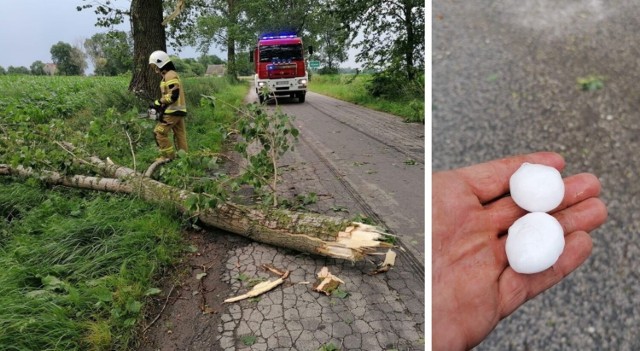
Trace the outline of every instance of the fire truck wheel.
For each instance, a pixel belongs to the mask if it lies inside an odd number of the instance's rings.
[[[305,102],[305,99],[306,95],[303,91],[302,93],[299,93],[298,96],[299,103],[301,103]]]

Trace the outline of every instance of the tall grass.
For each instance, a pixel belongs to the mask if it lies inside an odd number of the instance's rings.
[[[35,185],[9,183],[4,178],[0,195],[0,206],[8,215],[2,231],[6,231],[0,253],[0,350],[96,350],[125,349],[133,337],[133,327],[139,318],[145,295],[154,287],[153,278],[174,262],[184,248],[179,233],[179,221],[167,210],[156,208],[137,200],[109,194],[90,194],[68,189],[45,190]]]
[[[187,103],[189,107],[189,116],[187,120],[188,127],[190,148],[197,150],[208,149],[214,152],[220,152],[226,137],[227,129],[219,127],[228,127],[236,118],[236,112],[226,104],[241,106],[249,88],[246,82],[230,84],[227,79],[219,78],[214,79],[208,78],[190,78],[185,81],[185,88],[188,93],[187,98]],[[214,103],[209,99],[202,96],[214,96],[218,101]]]
[[[399,116],[410,122],[424,122],[424,96],[403,96],[394,99],[384,98],[378,98],[371,95],[367,88],[371,81],[373,75],[365,74],[356,75],[348,74],[325,75],[315,74],[311,79],[309,85],[309,90],[325,95],[364,106],[369,108]]]
[[[13,179],[0,178],[0,350],[127,350],[135,341],[135,331],[150,296],[158,293],[154,282],[183,254],[186,244],[180,233],[183,221],[169,209],[150,205],[132,197],[89,192],[59,187],[47,188],[35,181],[19,182]],[[146,102],[140,101],[127,92],[128,80],[122,77],[0,77],[0,87],[6,92],[0,103],[0,127],[8,129],[10,124],[23,126],[31,124],[35,133],[46,131],[51,133],[50,139],[64,138],[102,157],[109,157],[132,168],[134,152],[138,169],[150,163],[158,155],[152,132],[154,122],[137,118],[138,114],[146,110]],[[219,104],[214,107],[200,95],[211,95],[234,104],[240,104],[248,89],[246,85],[230,85],[224,79],[185,79],[189,113],[187,124],[191,154],[197,155],[205,150],[221,151],[225,134],[219,127],[233,122],[234,115],[231,109]],[[56,150],[56,146],[38,144],[43,140],[28,139],[30,149],[42,147],[45,154],[39,165],[54,165],[46,162]],[[0,163],[20,159],[20,150],[5,150],[0,156]]]

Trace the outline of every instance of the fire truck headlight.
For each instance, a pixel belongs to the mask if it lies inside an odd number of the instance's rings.
[[[307,85],[307,79],[301,79],[297,82],[301,85]]]
[[[260,88],[265,86],[267,84],[264,82],[258,82],[258,87]]]

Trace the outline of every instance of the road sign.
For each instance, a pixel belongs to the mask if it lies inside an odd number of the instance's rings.
[[[318,61],[309,61],[309,67],[312,68],[318,68],[320,66],[320,62]]]

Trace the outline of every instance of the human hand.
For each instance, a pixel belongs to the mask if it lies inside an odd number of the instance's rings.
[[[591,252],[592,240],[588,232],[603,224],[607,216],[606,206],[598,197],[600,190],[600,182],[593,174],[584,173],[564,178],[565,194],[562,203],[550,213],[562,224],[565,235],[565,248],[557,262],[550,268],[542,272],[530,275],[517,273],[509,267],[505,251],[506,233],[511,224],[526,213],[508,196],[510,176],[525,162],[549,165],[561,171],[565,162],[559,154],[542,152],[507,158],[449,171],[434,173],[432,179],[432,314],[433,351],[469,349],[477,345],[493,330],[500,320],[509,315],[525,302],[559,282],[584,262]]]

